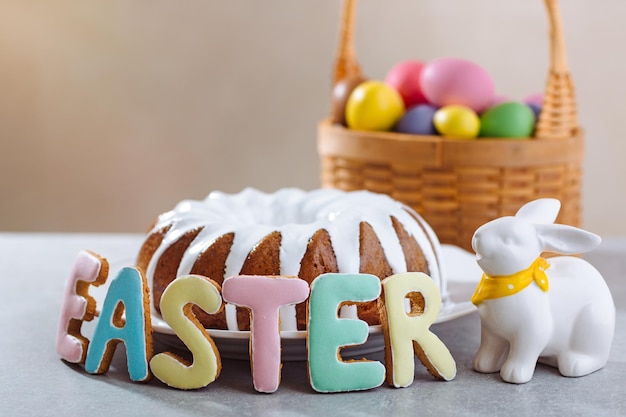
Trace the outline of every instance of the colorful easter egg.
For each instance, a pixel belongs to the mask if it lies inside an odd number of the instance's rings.
[[[532,136],[535,124],[535,115],[528,105],[518,102],[508,102],[493,107],[484,112],[481,116],[481,124],[480,137],[525,138]]]
[[[331,114],[332,123],[337,123],[346,126],[345,113],[346,103],[354,88],[366,80],[361,76],[354,76],[340,80],[334,85],[332,93]]]
[[[495,87],[492,77],[485,69],[474,63],[466,60],[454,58],[440,58],[427,63],[421,73],[420,79],[422,91],[430,103],[438,106],[461,105],[468,107],[478,113],[486,109],[494,102],[495,94]]]
[[[526,103],[531,109],[533,112],[535,116],[535,120],[538,121],[540,113],[541,113],[542,106],[538,104],[534,103]]]
[[[349,96],[346,106],[346,121],[349,128],[359,130],[385,131],[391,129],[403,115],[405,109],[402,98],[395,89],[380,81],[365,81],[355,88]]]
[[[534,93],[525,97],[522,101],[523,103],[530,104],[535,104],[539,106],[543,106],[544,94],[542,93]]]
[[[406,108],[419,104],[428,102],[421,91],[420,78],[424,63],[418,61],[410,60],[401,62],[390,69],[385,78],[385,83],[393,87],[399,92],[403,99]]]
[[[433,118],[437,108],[433,106],[425,104],[421,104],[410,108],[409,108],[398,122],[394,128],[395,131],[402,133],[425,135],[434,135],[438,134],[433,123]]]
[[[463,139],[471,139],[476,138],[480,130],[480,120],[475,111],[467,107],[459,105],[451,105],[443,107],[435,112],[433,122],[438,132],[442,135],[450,138]]]

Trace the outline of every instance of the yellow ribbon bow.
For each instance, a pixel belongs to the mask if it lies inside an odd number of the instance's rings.
[[[544,292],[548,292],[548,278],[545,271],[550,265],[546,259],[538,257],[529,268],[507,276],[490,276],[484,273],[471,299],[472,304],[478,305],[487,299],[493,299],[512,295],[518,293],[529,285],[534,281]]]

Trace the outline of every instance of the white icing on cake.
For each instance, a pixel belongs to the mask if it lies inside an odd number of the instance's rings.
[[[359,242],[360,222],[366,222],[371,226],[378,237],[393,273],[407,272],[406,263],[401,245],[392,223],[391,217],[396,218],[416,241],[423,252],[432,278],[439,287],[445,299],[446,294],[440,271],[438,241],[432,229],[411,209],[387,196],[366,191],[347,192],[331,189],[321,189],[308,192],[290,187],[270,194],[248,188],[237,194],[228,194],[221,192],[213,192],[203,201],[183,200],[171,211],[160,215],[151,233],[171,225],[161,244],[152,257],[146,271],[150,286],[158,260],[166,249],[186,233],[199,228],[203,228],[187,249],[178,269],[177,276],[189,274],[199,255],[218,238],[225,234],[234,233],[234,240],[226,261],[225,277],[238,275],[250,251],[266,236],[275,231],[282,235],[280,250],[281,276],[297,276],[300,269],[300,262],[305,253],[310,239],[317,230],[324,229],[329,233],[337,261],[339,272],[358,272],[360,264]],[[286,313],[281,316],[281,330],[295,330],[295,317],[283,317]],[[230,330],[236,330],[235,308],[227,308],[227,322]]]

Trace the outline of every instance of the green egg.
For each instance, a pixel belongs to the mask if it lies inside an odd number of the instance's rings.
[[[535,116],[531,108],[525,104],[518,102],[506,102],[490,108],[481,115],[481,128],[479,136],[484,137],[515,138],[526,138],[532,135],[535,125]]]

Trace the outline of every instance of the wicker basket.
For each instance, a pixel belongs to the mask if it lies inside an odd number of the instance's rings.
[[[488,221],[501,216],[513,214],[521,205],[533,199],[544,197],[558,198],[563,204],[558,222],[578,226],[581,219],[581,170],[584,146],[583,133],[578,124],[573,87],[567,64],[557,0],[545,0],[551,29],[550,35],[551,59],[543,106],[533,137],[525,140],[482,139],[470,141],[449,139],[438,136],[423,136],[384,132],[370,132],[350,130],[329,120],[320,122],[318,134],[318,149],[321,160],[321,186],[350,190],[364,189],[387,194],[411,206],[431,224],[442,242],[470,249],[471,238],[476,228]],[[361,76],[353,46],[353,31],[356,0],[345,0],[335,72],[335,83],[345,78]]]

